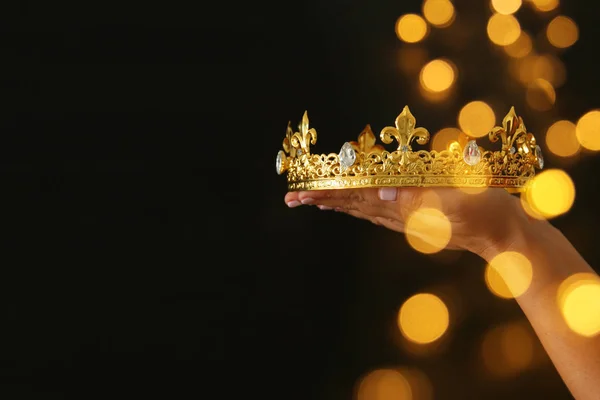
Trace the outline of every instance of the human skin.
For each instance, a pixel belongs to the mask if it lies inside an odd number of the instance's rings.
[[[500,188],[489,188],[478,194],[469,194],[457,188],[363,188],[355,189],[323,190],[288,192],[283,200],[291,208],[303,205],[314,205],[323,210],[336,210],[404,234],[407,217],[421,207],[434,207],[440,209],[451,223],[452,234],[447,247],[471,251],[490,263],[501,252],[512,251],[521,253],[532,263],[533,275],[531,283],[526,291],[515,299],[533,328],[540,341],[567,387],[577,400],[600,400],[600,335],[586,337],[573,332],[567,325],[557,303],[558,286],[568,277],[577,273],[597,274],[563,234],[547,221],[529,217],[524,211],[519,198]]]

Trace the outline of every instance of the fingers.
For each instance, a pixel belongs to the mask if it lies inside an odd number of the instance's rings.
[[[300,205],[316,205],[322,209],[334,209],[350,213],[350,211],[357,212],[360,218],[367,219],[374,223],[383,224],[375,218],[380,218],[393,225],[393,230],[401,230],[405,219],[409,213],[420,205],[423,191],[418,188],[406,188],[384,187],[379,188],[344,189],[334,190],[320,190],[293,192],[286,194],[285,201],[289,207],[296,207]]]
[[[384,196],[380,197],[380,190],[376,188],[363,188],[361,189],[348,189],[306,192],[300,192],[298,197],[301,204],[316,204],[336,209],[341,209],[345,211],[357,211],[372,219],[376,217],[381,217],[391,219],[398,218],[398,205],[396,202],[397,192],[397,188],[388,188]]]

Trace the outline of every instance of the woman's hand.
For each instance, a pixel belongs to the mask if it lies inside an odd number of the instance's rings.
[[[377,189],[373,188],[305,191],[297,192],[288,192],[285,197],[286,204],[290,207],[302,205],[315,205],[324,210],[334,209],[388,228],[400,232],[405,232],[407,218],[420,208],[436,208],[443,212],[451,224],[452,233],[447,248],[468,250],[485,258],[486,253],[497,253],[510,247],[511,243],[522,238],[529,223],[529,219],[523,210],[518,198],[499,188],[489,188],[477,194],[470,194],[458,188],[400,188],[390,187]],[[439,217],[417,212],[414,216],[429,219],[424,224],[431,226],[441,222]],[[423,240],[427,241],[427,232],[414,232]]]

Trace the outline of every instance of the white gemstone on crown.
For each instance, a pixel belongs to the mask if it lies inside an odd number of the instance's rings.
[[[276,166],[277,174],[279,174],[280,175],[283,171],[282,167],[283,165],[283,160],[284,154],[282,150],[281,150],[277,153],[276,162]]]
[[[345,142],[342,147],[338,155],[340,163],[341,171],[344,172],[348,168],[353,165],[356,160],[356,153],[352,146],[349,142]]]
[[[470,140],[465,147],[463,153],[463,159],[467,164],[472,166],[478,164],[481,159],[481,153],[477,144],[475,140]]]
[[[538,162],[538,165],[540,169],[543,169],[544,165],[544,160],[543,156],[542,151],[539,145],[536,145],[535,150],[535,155]]]

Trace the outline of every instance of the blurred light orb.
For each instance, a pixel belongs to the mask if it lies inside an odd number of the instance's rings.
[[[453,66],[448,61],[441,59],[437,59],[429,62],[422,69],[420,75],[420,81],[423,88],[428,91],[438,93],[449,89],[452,85],[455,79],[455,74]]]
[[[559,287],[557,295],[557,300],[564,319],[570,329],[580,335],[587,337],[592,337],[600,333],[600,280],[597,275],[590,273],[577,273],[567,278]]]
[[[563,49],[572,46],[579,39],[579,30],[577,24],[569,17],[562,15],[558,15],[551,20],[547,26],[546,33],[547,38],[550,43],[557,48]]]
[[[469,136],[476,138],[482,137],[488,134],[494,126],[496,122],[496,117],[494,112],[490,106],[483,101],[476,100],[468,103],[460,110],[458,118],[458,124],[461,130]]]
[[[490,40],[495,44],[501,46],[507,46],[517,41],[521,33],[521,28],[517,19],[512,15],[507,15],[496,13],[489,18],[487,26],[487,33]]]
[[[591,110],[582,116],[576,123],[576,135],[581,146],[589,150],[596,151],[600,150],[600,110]]]
[[[411,387],[409,382],[403,374],[399,371],[394,369],[382,368],[370,372],[360,380],[355,397],[356,400],[413,400]]]
[[[536,79],[527,86],[526,95],[526,100],[529,106],[537,111],[545,111],[549,110],[554,106],[556,99],[556,93],[554,88],[551,83],[544,79],[540,78]]]
[[[537,11],[546,12],[551,11],[555,9],[559,6],[559,0],[530,0],[533,5]]]
[[[533,48],[533,43],[531,38],[529,34],[522,30],[519,38],[515,42],[510,44],[503,47],[504,51],[511,57],[516,58],[522,58],[530,54]]]
[[[407,74],[411,75],[415,75],[421,70],[423,66],[427,61],[428,58],[426,49],[421,46],[417,44],[415,44],[408,46],[404,46],[398,49],[398,58],[399,66],[400,70]]]
[[[430,254],[436,253],[444,249],[448,244],[451,237],[452,231],[450,222],[443,212],[436,208],[430,207],[422,207],[411,213],[407,219],[405,227],[405,236],[410,246],[421,253]]]
[[[397,19],[395,29],[397,37],[401,40],[408,43],[416,43],[424,39],[428,32],[427,22],[420,15],[414,14],[404,14]]]
[[[541,172],[534,177],[523,194],[530,209],[528,214],[533,211],[533,217],[540,219],[543,218],[548,219],[556,217],[566,213],[571,209],[575,199],[575,186],[570,176],[564,171],[560,169],[549,169]],[[529,210],[525,209],[526,213]]]
[[[525,324],[518,322],[512,322],[508,324],[497,326],[488,331],[483,338],[481,350],[484,365],[489,372],[496,376],[505,377],[516,374],[526,369],[532,365],[534,360],[534,338],[532,334]]]
[[[452,143],[460,143],[463,133],[457,128],[451,127],[447,127],[441,129],[433,135],[431,142],[431,150],[440,152],[446,150],[448,150]]]
[[[553,87],[557,88],[563,85],[566,79],[566,69],[562,61],[557,56],[550,54],[530,54],[518,60],[517,59],[516,72],[517,77],[521,83],[527,85],[533,82],[537,79],[543,79],[551,83]]]
[[[403,336],[414,343],[423,344],[431,343],[437,340],[447,331],[449,324],[449,312],[447,307],[443,301],[437,296],[430,293],[419,293],[411,297],[404,302],[401,307],[398,314],[398,325]]]
[[[580,149],[580,144],[576,135],[576,126],[573,122],[566,120],[560,120],[555,122],[548,128],[545,139],[547,147],[552,153],[561,157],[569,157],[578,153]]]
[[[491,0],[491,3],[493,10],[500,14],[507,15],[513,14],[517,12],[522,5],[522,0]]]
[[[455,15],[455,11],[454,6],[450,0],[424,0],[422,7],[422,11],[425,18],[431,25],[438,27],[447,27],[453,22]]]
[[[509,251],[501,253],[496,256],[487,264],[484,274],[485,282],[489,290],[494,294],[499,297],[507,299],[519,297],[528,289],[531,283],[533,275],[533,271],[531,263],[523,254],[517,252]]]
[[[413,400],[434,400],[434,392],[432,383],[428,376],[422,371],[418,369],[414,368],[401,368],[400,371],[402,375],[406,378],[410,385]]]

